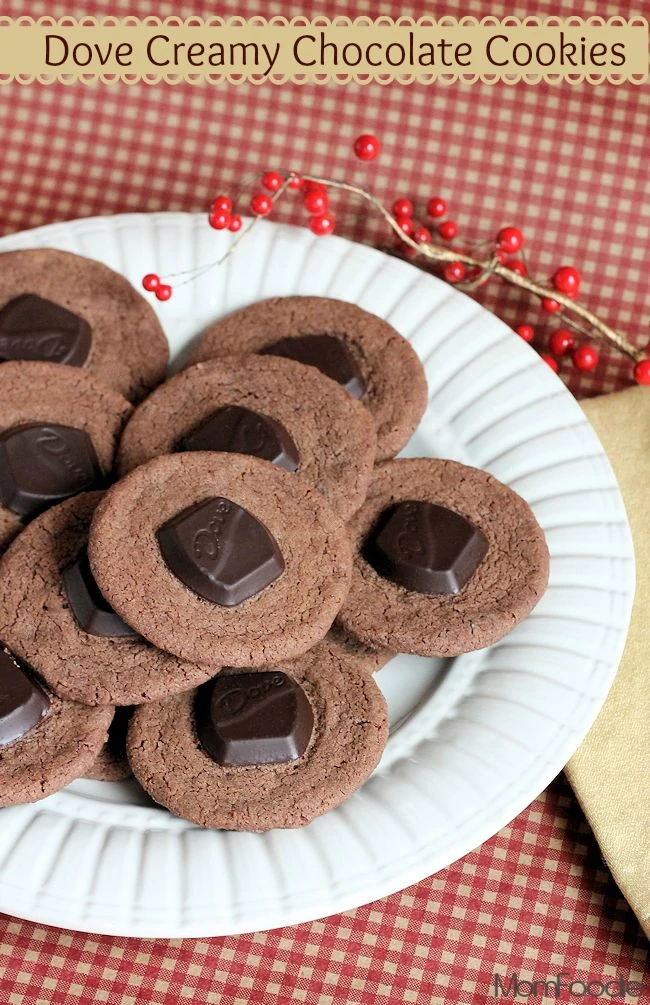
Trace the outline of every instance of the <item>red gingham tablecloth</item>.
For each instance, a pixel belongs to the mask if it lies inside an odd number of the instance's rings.
[[[459,243],[489,238],[502,224],[515,223],[525,230],[529,272],[544,277],[560,264],[575,263],[583,270],[582,300],[640,346],[648,341],[646,252],[650,219],[648,88],[633,86],[464,85],[230,86],[11,86],[0,88],[0,227],[6,232],[78,216],[135,211],[204,209],[218,190],[233,191],[241,180],[265,168],[305,169],[364,183],[387,201],[406,193],[422,204],[431,195],[444,195],[460,228]],[[646,991],[625,1001],[650,1001],[647,944],[634,917],[613,884],[567,784],[560,778],[506,829],[455,865],[393,897],[326,920],[255,935],[198,940],[155,941],[86,936],[0,917],[0,1002],[15,1005],[229,1003],[485,1002],[495,1000],[494,974],[542,981],[563,972],[576,981],[646,980]],[[567,14],[562,5],[541,0],[534,6],[448,2],[402,8],[392,3],[273,4],[229,1],[218,6],[220,15],[444,15]],[[216,12],[202,5],[96,0],[83,6],[9,0],[3,15],[209,15]],[[554,328],[529,299],[488,284],[481,299],[512,323],[536,323],[542,339]],[[630,361],[606,351],[596,373],[580,376],[566,368],[572,389],[583,396],[626,385],[630,375]],[[386,240],[382,228],[349,206],[339,212],[341,234],[378,243]],[[366,167],[353,158],[350,145],[360,132],[376,132],[384,142],[381,158]],[[643,4],[583,2],[570,10],[579,15],[649,13]],[[587,1001],[577,985],[559,1000]],[[277,217],[299,221],[296,209],[286,208]]]

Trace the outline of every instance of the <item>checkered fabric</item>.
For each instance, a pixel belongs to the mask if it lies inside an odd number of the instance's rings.
[[[460,247],[486,241],[505,223],[524,229],[529,272],[545,278],[560,264],[577,264],[584,274],[581,299],[639,346],[647,344],[649,315],[644,257],[650,227],[648,89],[633,86],[466,85],[226,86],[20,86],[0,88],[0,227],[7,232],[66,218],[131,211],[204,209],[217,191],[231,192],[264,168],[308,170],[365,184],[388,203],[399,194],[414,197],[420,209],[430,195],[444,195],[460,228]],[[647,945],[630,910],[617,894],[568,787],[559,780],[499,835],[455,865],[398,895],[325,921],[245,937],[158,942],[81,936],[4,917],[0,933],[0,1002],[15,1005],[72,1005],[94,1001],[128,1005],[198,1003],[478,1002],[494,1000],[493,973],[541,980],[565,970],[575,980],[624,978],[649,983]],[[450,2],[409,6],[361,0],[355,5],[233,2],[220,3],[219,14],[348,15],[567,14],[566,5],[539,0],[532,10],[503,3]],[[3,15],[214,14],[202,4],[96,0],[83,5],[5,0]],[[483,301],[511,323],[533,322],[543,343],[555,325],[530,299],[494,281],[481,291]],[[586,395],[623,386],[630,380],[630,362],[607,350],[595,374],[581,375],[562,365],[573,391]],[[383,226],[349,201],[336,205],[340,233],[381,245],[387,240]],[[367,166],[357,162],[350,149],[359,132],[376,132],[383,141],[382,157]],[[649,13],[641,6],[587,1],[572,11],[581,15]],[[300,221],[299,199],[278,208],[277,219]],[[650,1001],[647,991],[631,1000]]]

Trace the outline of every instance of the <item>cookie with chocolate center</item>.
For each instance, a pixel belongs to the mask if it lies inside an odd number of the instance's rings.
[[[280,357],[252,355],[220,358],[199,363],[172,377],[136,409],[124,432],[118,456],[118,469],[122,475],[153,457],[171,452],[205,450],[235,452],[260,457],[299,475],[319,490],[345,520],[362,504],[371,477],[376,450],[376,437],[373,420],[365,407],[315,369]]]
[[[316,489],[290,472],[254,457],[225,453],[187,452],[158,457],[135,469],[109,490],[95,512],[90,532],[89,555],[92,571],[103,595],[122,618],[156,646],[203,666],[256,666],[299,655],[324,637],[343,601],[349,585],[351,554],[345,526]]]
[[[388,322],[352,304],[325,297],[293,296],[266,300],[243,309],[217,322],[205,331],[192,356],[192,363],[235,353],[256,353],[286,357],[314,367],[344,388],[367,407],[374,419],[377,432],[377,456],[380,460],[391,457],[404,447],[423,415],[427,401],[427,387],[423,368],[413,348]]]
[[[226,667],[218,677],[194,691],[135,710],[127,736],[127,753],[135,776],[152,797],[175,814],[203,826],[262,832],[275,828],[299,827],[345,801],[361,786],[378,763],[387,740],[388,726],[385,700],[370,674],[323,642],[298,659],[281,663],[271,669],[237,670]]]
[[[436,657],[449,657],[490,646],[508,633],[533,609],[547,588],[549,557],[544,534],[527,502],[488,473],[450,460],[425,459],[393,460],[377,467],[366,501],[348,525],[356,554],[350,590],[337,621],[345,630],[369,646]]]
[[[154,700],[194,687],[214,674],[214,669],[206,669],[157,649],[113,611],[96,584],[87,557],[88,532],[93,515],[104,493],[84,493],[53,508],[33,521],[13,543],[0,561],[0,637],[21,657],[39,669],[40,674],[52,690],[61,697],[91,705],[129,705]]]
[[[44,683],[39,673],[3,644],[0,648],[0,806],[5,807],[39,800],[57,791],[84,773],[94,762],[107,737],[107,732],[114,710],[110,707],[92,709],[80,704],[56,697]]]
[[[0,362],[15,360],[43,361],[82,369],[94,375],[130,400],[138,401],[164,377],[169,354],[167,341],[153,309],[126,278],[97,261],[56,249],[29,249],[2,253],[0,260]]]
[[[112,471],[115,453],[123,427],[133,408],[124,397],[87,372],[53,363],[17,361],[0,365],[0,546],[4,546],[36,515],[70,496],[101,486]]]

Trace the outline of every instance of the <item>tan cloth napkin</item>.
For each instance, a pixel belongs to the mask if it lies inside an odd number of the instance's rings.
[[[616,474],[624,499],[634,538],[637,568],[637,589],[629,634],[620,667],[606,702],[590,732],[567,766],[566,773],[599,843],[602,852],[616,882],[650,938],[650,388],[638,387],[584,402],[583,407],[601,440]]]

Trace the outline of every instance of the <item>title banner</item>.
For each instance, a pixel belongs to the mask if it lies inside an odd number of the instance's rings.
[[[563,19],[460,19],[355,19],[244,19],[152,18],[63,19],[0,18],[0,83],[15,79],[22,82],[62,80],[147,82],[188,80],[192,82],[308,82],[346,81],[453,82],[539,81],[644,82],[648,76],[648,25],[644,18],[571,18]]]

